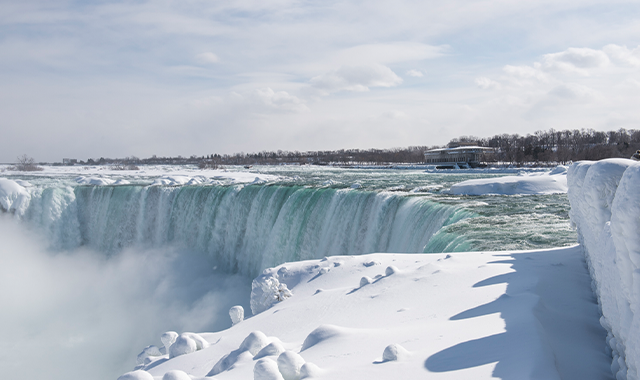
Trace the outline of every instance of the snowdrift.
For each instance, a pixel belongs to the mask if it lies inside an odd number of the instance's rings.
[[[530,173],[513,176],[507,176],[495,178],[476,179],[464,181],[453,185],[448,192],[455,195],[527,195],[546,194],[567,193],[567,180],[566,176],[567,168],[563,166],[559,166],[549,173]]]
[[[638,380],[640,368],[640,232],[640,165],[635,161],[624,159],[609,159],[596,162],[579,162],[572,165],[568,171],[569,197],[571,205],[570,216],[578,231],[579,242],[584,246],[589,267],[602,312],[601,324],[608,330],[607,341],[612,351],[613,357],[612,369],[618,379]]]
[[[581,248],[574,246],[560,249],[519,252],[474,252],[450,254],[375,254],[359,256],[336,256],[323,259],[288,263],[266,270],[254,280],[250,306],[257,314],[243,320],[235,319],[237,308],[230,311],[235,324],[227,330],[211,333],[187,334],[192,338],[198,337],[208,342],[176,353],[177,340],[168,347],[165,335],[157,345],[145,348],[141,354],[142,364],[120,378],[156,380],[187,379],[345,379],[420,379],[489,379],[498,377],[503,379],[588,380],[612,379],[609,367],[610,358],[603,350],[606,332],[598,323],[599,313]]]

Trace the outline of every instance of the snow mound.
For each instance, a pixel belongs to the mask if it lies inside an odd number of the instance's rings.
[[[638,379],[640,374],[640,193],[640,164],[634,161],[625,159],[609,159],[596,162],[585,161],[576,163],[570,167],[568,172],[569,198],[571,205],[570,218],[577,228],[579,241],[583,246],[602,312],[601,324],[608,332],[607,342],[613,356],[612,370],[618,379]]]
[[[177,338],[173,344],[169,348],[169,352],[170,358],[173,358],[182,355],[188,354],[209,347],[209,343],[203,338],[199,335],[194,333],[184,333],[177,337]]]
[[[285,351],[278,357],[277,362],[278,369],[284,379],[285,380],[299,380],[301,377],[301,367],[305,364],[305,360],[298,354],[292,351]]]
[[[15,181],[6,179],[0,179],[0,212],[12,212],[21,215],[25,212],[30,200],[30,194],[26,189]]]
[[[405,348],[398,344],[391,344],[386,347],[383,352],[383,362],[394,361],[398,361],[407,358],[410,354]]]
[[[262,359],[257,362],[254,367],[254,380],[284,380],[278,369],[278,364],[274,360],[266,358],[268,359]]]
[[[137,357],[137,363],[138,365],[143,364],[147,364],[145,360],[149,357],[154,357],[161,356],[162,354],[158,348],[158,347],[154,345],[150,345],[145,348]]]
[[[332,325],[322,325],[311,332],[305,339],[302,346],[301,351],[303,351],[320,343],[326,340],[343,334],[343,331],[340,327]]]
[[[568,188],[567,183],[567,167],[560,166],[548,173],[531,173],[523,175],[469,180],[452,185],[448,193],[456,195],[526,195],[547,194],[566,193]]]
[[[180,370],[172,370],[167,372],[163,375],[162,380],[192,380],[192,378],[186,373]]]
[[[244,310],[242,306],[234,306],[230,308],[229,313],[232,323],[232,325],[235,325],[240,322],[244,320]]]
[[[170,346],[175,342],[179,335],[179,334],[173,331],[169,331],[164,333],[161,337],[161,341],[163,344],[165,349],[165,353],[168,353],[170,349]]]
[[[303,364],[300,370],[300,379],[312,378],[315,377],[319,376],[322,372],[322,371],[319,367],[312,363],[306,362],[308,363]]]
[[[284,352],[285,350],[281,343],[276,341],[270,343],[264,347],[254,356],[254,360],[255,360],[268,356],[277,356]]]
[[[370,277],[366,276],[363,276],[360,281],[360,287],[362,287],[372,283],[373,281]]]
[[[398,272],[399,271],[398,268],[392,265],[390,266],[388,266],[385,270],[385,274],[386,276],[390,276]]]
[[[244,340],[239,347],[240,351],[249,351],[253,357],[261,351],[264,347],[268,345],[269,341],[266,335],[260,331],[254,331],[247,336]]]
[[[154,380],[153,376],[150,373],[143,370],[135,370],[137,371],[128,372],[120,376],[117,380]]]

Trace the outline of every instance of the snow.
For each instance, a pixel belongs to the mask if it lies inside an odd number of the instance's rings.
[[[563,166],[559,166],[548,173],[522,173],[521,175],[469,180],[452,185],[448,193],[456,195],[526,195],[545,194],[566,193],[568,189],[566,176],[567,168]]]
[[[598,306],[590,287],[591,280],[585,266],[582,247],[575,246],[548,250],[513,252],[473,252],[450,254],[375,254],[359,256],[338,256],[315,260],[287,263],[266,270],[255,281],[254,291],[262,292],[262,284],[278,284],[277,289],[286,286],[291,295],[223,331],[198,334],[209,343],[209,347],[169,359],[167,355],[150,358],[150,362],[140,368],[159,380],[171,371],[183,371],[196,380],[212,377],[218,379],[383,379],[393,378],[476,379],[507,378],[548,379],[611,379],[610,359],[604,351],[606,332],[600,325]],[[362,277],[368,277],[372,282],[361,286]]]
[[[573,164],[568,172],[569,190],[569,198],[571,205],[570,218],[577,228],[579,241],[584,245],[591,274],[598,297],[603,316],[601,322],[608,332],[607,341],[613,355],[612,370],[619,379],[637,380],[640,375],[640,236],[640,192],[640,166],[638,162],[626,159],[609,159],[596,162],[583,161]]]
[[[30,196],[27,190],[17,182],[12,180],[0,178],[0,211],[17,213],[19,215],[23,213],[29,203]],[[24,183],[24,181],[20,181]]]

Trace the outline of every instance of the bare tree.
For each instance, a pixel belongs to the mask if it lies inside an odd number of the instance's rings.
[[[16,165],[12,168],[15,170],[22,171],[39,171],[44,169],[42,168],[37,166],[33,158],[28,156],[25,154],[21,155],[23,156],[18,156]]]

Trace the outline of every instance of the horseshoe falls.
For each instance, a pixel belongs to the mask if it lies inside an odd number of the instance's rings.
[[[261,167],[249,170],[236,168],[229,172],[180,167],[150,167],[134,172],[105,170],[100,167],[50,167],[39,173],[0,172],[0,286],[5,290],[0,297],[4,312],[0,312],[0,326],[11,326],[0,343],[0,370],[9,377],[37,378],[46,369],[49,379],[90,378],[114,378],[134,367],[136,354],[165,331],[218,331],[230,327],[228,308],[237,304],[248,310],[252,279],[266,269],[283,263],[330,256],[375,253],[424,253],[511,250],[556,247],[574,244],[577,236],[569,224],[567,194],[516,196],[456,196],[446,192],[453,184],[469,179],[488,178],[509,174],[504,172],[427,172],[423,170],[347,169],[312,167]]]
[[[443,227],[475,215],[472,211],[419,197],[402,196],[396,193],[299,186],[265,185],[203,186],[154,186],[126,185],[122,186],[84,186],[60,188],[46,188],[32,195],[30,204],[23,216],[24,221],[48,232],[51,247],[69,249],[85,246],[110,255],[129,247],[158,248],[170,245],[193,254],[207,255],[226,271],[256,276],[263,269],[285,262],[316,258],[332,255],[352,255],[377,252],[426,252],[427,247],[439,247],[439,252],[454,251],[466,246],[451,234],[437,236]]]

